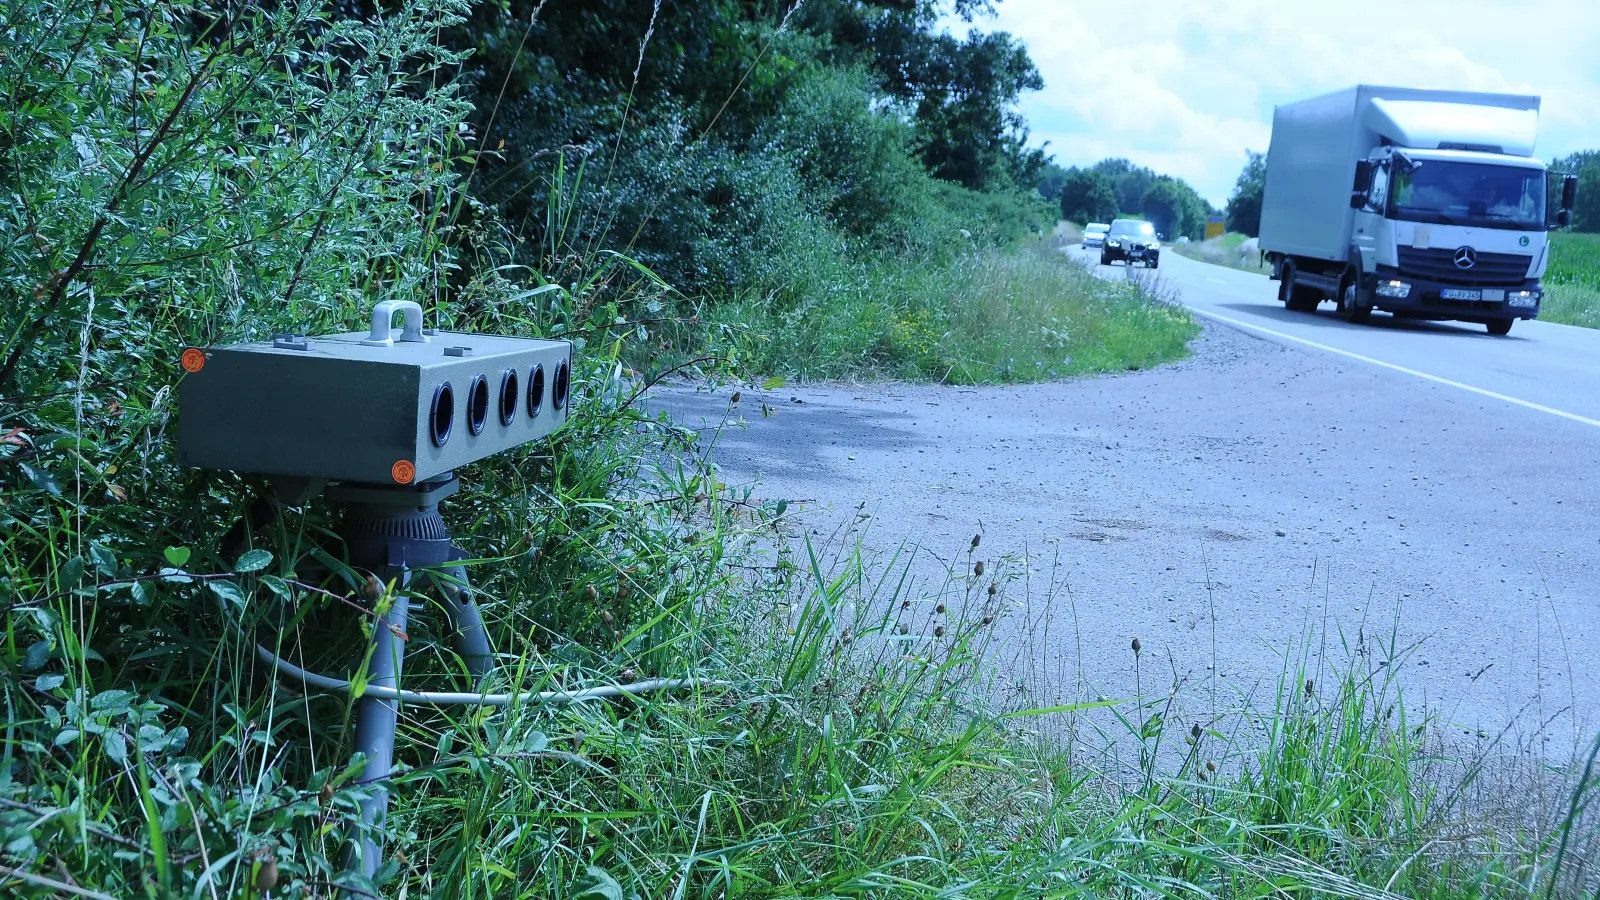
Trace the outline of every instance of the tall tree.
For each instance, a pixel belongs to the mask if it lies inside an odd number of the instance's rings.
[[[1572,227],[1574,231],[1591,232],[1600,232],[1600,151],[1580,151],[1551,163],[1552,170],[1578,176],[1579,182],[1577,201],[1572,214]],[[1559,199],[1559,185],[1553,185],[1553,192]]]
[[[1206,220],[1211,208],[1191,186],[1182,180],[1163,175],[1156,177],[1141,199],[1140,207],[1146,217],[1169,239],[1182,235],[1195,239],[1203,237]]]
[[[1094,222],[1107,222],[1116,217],[1119,211],[1116,191],[1110,179],[1099,171],[1073,168],[1067,171],[1063,182],[1060,200],[1063,217],[1070,221],[1083,223]]]
[[[1149,168],[1137,166],[1127,159],[1121,158],[1114,158],[1101,161],[1091,168],[1110,179],[1116,191],[1118,210],[1124,213],[1135,214],[1140,212],[1143,197],[1157,177],[1156,173]]]
[[[1228,201],[1225,214],[1227,229],[1256,238],[1259,234],[1267,161],[1266,155],[1247,150],[1248,160],[1236,183],[1233,193]]]

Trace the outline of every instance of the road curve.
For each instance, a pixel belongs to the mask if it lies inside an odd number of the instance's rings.
[[[1600,727],[1600,681],[1590,670],[1600,651],[1600,428],[1600,332],[1520,321],[1509,337],[1490,338],[1479,325],[1396,323],[1378,315],[1369,327],[1281,309],[1266,278],[1168,255],[1158,273],[1207,324],[1189,360],[1147,371],[1034,385],[976,388],[902,384],[793,386],[770,392],[745,387],[742,401],[691,385],[657,388],[648,402],[714,437],[714,457],[729,485],[753,484],[756,496],[803,501],[807,535],[871,524],[863,540],[874,551],[916,544],[961,567],[972,532],[981,529],[988,568],[1029,576],[1003,592],[1016,621],[1055,623],[1014,635],[1020,652],[1057,691],[1045,701],[1097,694],[1128,697],[1137,686],[1129,638],[1143,641],[1144,691],[1184,681],[1189,705],[1173,713],[1199,718],[1274,685],[1285,649],[1315,630],[1313,660],[1337,664],[1347,646],[1378,655],[1413,646],[1402,680],[1410,703],[1425,704],[1471,737],[1512,725],[1518,748],[1563,757]],[[1040,589],[1053,568],[1070,591]],[[1002,557],[1027,553],[1027,565]]]

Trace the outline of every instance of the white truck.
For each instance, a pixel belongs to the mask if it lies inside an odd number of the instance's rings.
[[[1547,229],[1567,224],[1577,190],[1574,176],[1562,180],[1558,209],[1549,214],[1551,187],[1545,165],[1533,156],[1540,101],[1539,97],[1360,86],[1276,108],[1268,157],[1259,242],[1279,284],[1279,298],[1292,310],[1314,312],[1323,300],[1332,300],[1346,321],[1364,321],[1375,307],[1405,318],[1470,321],[1484,324],[1491,334],[1505,335],[1515,319],[1537,317],[1548,253]]]

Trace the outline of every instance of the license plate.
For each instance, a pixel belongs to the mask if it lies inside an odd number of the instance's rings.
[[[1450,300],[1476,301],[1482,299],[1482,292],[1478,290],[1454,289],[1442,289],[1440,292],[1441,299]]]

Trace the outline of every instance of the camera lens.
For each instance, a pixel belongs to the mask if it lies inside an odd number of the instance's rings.
[[[503,372],[499,396],[499,417],[503,426],[510,426],[516,417],[518,405],[518,377],[515,369],[507,369]]]
[[[435,447],[443,447],[449,439],[453,426],[454,404],[453,388],[449,382],[444,382],[436,387],[431,408],[430,435]]]
[[[529,418],[538,416],[541,411],[545,395],[546,379],[543,364],[536,364],[531,373],[528,389],[527,405]]]
[[[552,405],[558,410],[565,407],[568,397],[570,376],[569,365],[565,362],[561,362],[556,369],[552,386]]]
[[[467,414],[467,423],[470,434],[475,436],[481,434],[486,423],[489,401],[489,397],[486,379],[480,375],[473,378],[469,391]]]

